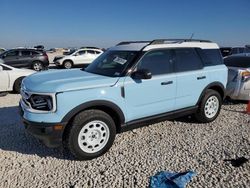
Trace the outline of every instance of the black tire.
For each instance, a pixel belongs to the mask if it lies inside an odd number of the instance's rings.
[[[208,89],[205,93],[200,102],[199,107],[197,111],[194,116],[197,121],[203,123],[208,123],[214,121],[217,117],[219,115],[222,103],[222,98],[220,94],[216,91],[211,89]],[[215,111],[214,115],[211,117],[207,117],[211,114],[207,113],[207,108],[206,104],[211,98],[212,96],[215,100],[218,99],[218,108],[217,112]]]
[[[8,92],[0,92],[0,97],[4,97],[4,96],[8,95]]]
[[[13,87],[13,91],[16,93],[20,93],[21,84],[24,77],[21,77],[17,79],[14,83]]]
[[[34,61],[32,65],[32,69],[36,71],[39,71],[44,70],[44,66],[42,62],[38,61]]]
[[[86,110],[76,115],[72,122],[72,125],[68,132],[66,139],[66,143],[69,150],[77,159],[82,160],[89,160],[98,157],[102,155],[108,151],[112,145],[114,141],[116,133],[116,127],[114,122],[112,118],[106,113],[100,110]],[[90,153],[82,150],[81,147],[85,147],[79,145],[78,138],[81,131],[84,126],[86,127],[89,123],[94,121],[99,121],[104,122],[107,126],[109,130],[109,136],[106,140],[106,144],[98,151],[94,153]],[[90,131],[89,134],[91,133]]]
[[[63,63],[63,67],[66,69],[69,69],[73,67],[73,62],[69,60],[65,60]]]

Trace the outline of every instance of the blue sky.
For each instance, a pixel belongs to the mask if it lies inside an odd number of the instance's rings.
[[[128,40],[149,40],[157,38],[189,38],[193,32],[195,38],[199,38],[212,40],[223,46],[242,46],[246,44],[250,44],[250,0],[149,0],[108,0],[104,1],[78,0],[45,0],[41,1],[35,0],[0,0],[0,16],[1,20],[0,33],[0,47],[12,48],[18,46],[33,46],[37,44],[43,44],[46,48],[55,47],[76,47],[90,45],[102,47],[109,47],[121,41]]]

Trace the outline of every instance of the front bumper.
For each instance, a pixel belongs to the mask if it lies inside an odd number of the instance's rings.
[[[61,66],[62,64],[58,61],[54,61],[54,64],[57,66]]]
[[[48,147],[54,148],[55,147],[60,147],[58,146],[62,145],[63,137],[63,133],[67,123],[53,123],[39,122],[35,122],[27,120],[24,118],[23,117],[23,113],[24,113],[22,108],[19,104],[19,109],[23,122],[25,128],[28,133],[40,140]]]

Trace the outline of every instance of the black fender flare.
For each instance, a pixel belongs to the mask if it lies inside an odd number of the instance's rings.
[[[202,99],[202,98],[207,90],[210,89],[218,88],[220,91],[217,91],[221,94],[223,101],[225,97],[225,88],[223,84],[219,82],[213,82],[209,84],[203,89],[203,90],[198,100],[196,105],[200,105],[199,104]]]
[[[61,122],[69,122],[75,115],[84,110],[90,108],[96,108],[101,107],[108,108],[115,112],[118,115],[120,124],[124,124],[125,120],[125,117],[123,111],[120,109],[121,108],[112,102],[104,100],[93,100],[95,101],[90,101],[79,105],[74,108],[64,116]]]

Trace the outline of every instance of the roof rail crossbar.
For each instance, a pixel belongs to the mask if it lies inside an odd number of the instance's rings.
[[[194,39],[157,39],[152,41],[151,41],[150,45],[159,44],[174,43],[190,42],[212,42],[208,40]]]
[[[124,41],[119,43],[115,46],[126,45],[134,43],[149,43],[152,41]]]

